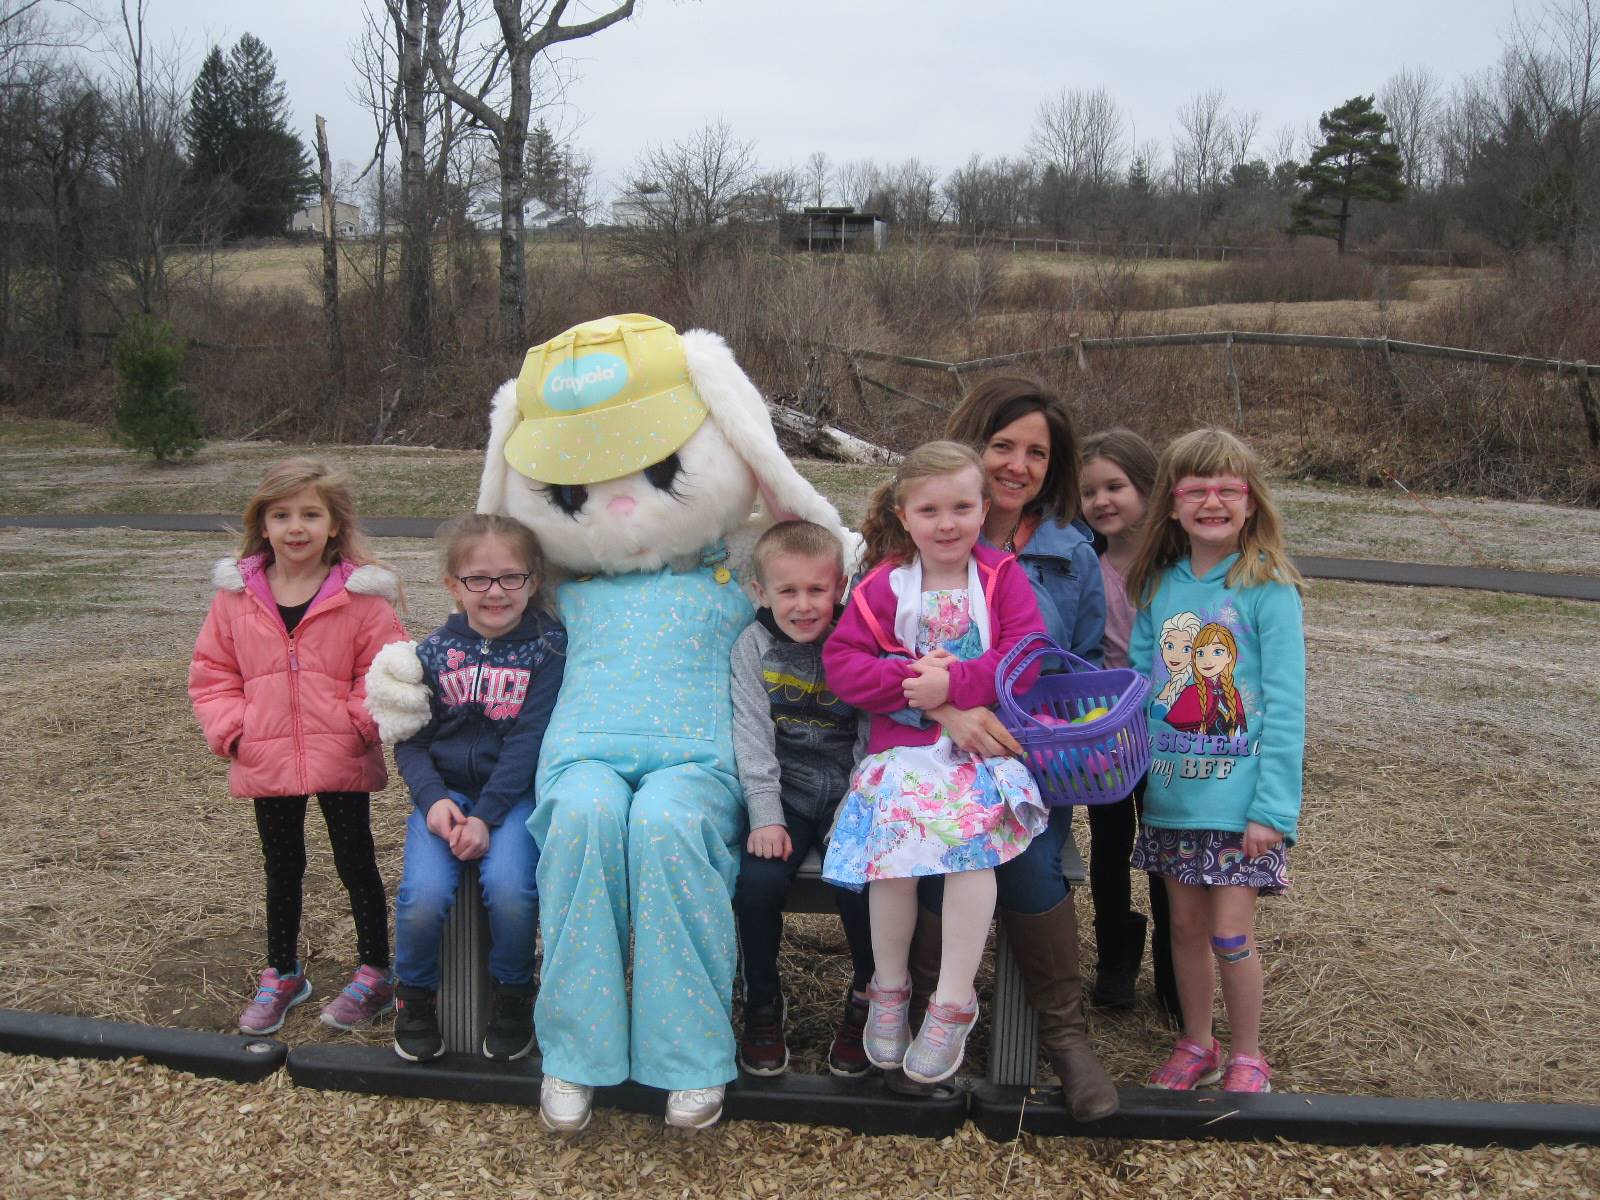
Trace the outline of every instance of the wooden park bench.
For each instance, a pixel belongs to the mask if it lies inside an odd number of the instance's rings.
[[[441,948],[440,1018],[447,1051],[479,1055],[491,999],[491,982],[487,967],[489,940],[487,915],[482,903],[476,863],[465,864],[454,905],[447,923]],[[995,988],[989,1011],[991,1025],[988,1082],[1000,1085],[1031,1085],[1034,1081],[1038,1057],[1037,1017],[1026,1001],[1022,978],[1002,926],[996,933]],[[801,867],[787,900],[787,911],[799,913],[834,913],[833,889],[821,881],[821,857],[813,850]],[[1083,861],[1070,834],[1060,858],[1063,877],[1076,886],[1086,879]]]

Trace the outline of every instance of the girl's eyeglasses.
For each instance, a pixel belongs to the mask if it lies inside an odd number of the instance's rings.
[[[1205,502],[1208,496],[1214,495],[1223,503],[1236,503],[1245,499],[1250,490],[1247,484],[1236,482],[1175,488],[1172,494],[1180,502],[1188,505],[1197,506]]]
[[[532,576],[529,572],[522,573],[508,573],[495,576],[480,575],[456,576],[457,581],[471,593],[486,593],[497,582],[505,592],[521,590]]]

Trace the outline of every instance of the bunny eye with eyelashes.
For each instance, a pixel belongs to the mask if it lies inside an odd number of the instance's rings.
[[[550,485],[536,485],[535,490],[542,492],[546,499],[566,516],[575,518],[588,501],[588,489],[582,485],[570,485],[552,484]]]
[[[682,469],[681,462],[677,454],[673,453],[666,458],[645,468],[643,472],[648,482],[658,490],[676,498],[681,496]]]

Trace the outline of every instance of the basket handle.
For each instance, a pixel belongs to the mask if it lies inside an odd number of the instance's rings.
[[[1062,659],[1075,670],[1096,670],[1092,664],[1058,645],[1045,632],[1033,631],[1023,636],[1006,654],[996,668],[996,688],[997,698],[1003,711],[1014,718],[1021,718],[1026,716],[1013,698],[1013,689],[1016,682],[1032,663],[1043,657],[1053,655]]]

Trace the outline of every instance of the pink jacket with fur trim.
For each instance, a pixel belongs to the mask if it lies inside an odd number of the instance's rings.
[[[198,638],[189,671],[188,691],[208,744],[216,754],[230,758],[229,789],[240,798],[301,795],[327,791],[378,791],[386,785],[386,770],[377,728],[363,706],[366,672],[379,648],[409,638],[392,605],[399,592],[395,576],[385,568],[336,563],[291,638],[280,616],[264,572],[265,555],[218,561],[211,577],[218,590]]]
[[[867,752],[876,753],[893,746],[931,745],[942,731],[935,722],[917,728],[894,721],[887,714],[906,708],[900,684],[914,674],[909,660],[917,656],[894,640],[896,597],[888,576],[897,563],[881,563],[856,584],[840,619],[825,646],[823,656],[827,686],[844,701],[872,714]],[[949,703],[958,708],[991,707],[997,702],[994,673],[1004,655],[1027,633],[1045,630],[1032,586],[1016,559],[981,544],[974,547],[990,615],[990,645],[980,657],[951,665]],[[1018,683],[1019,691],[1028,688],[1039,672],[1035,663]]]

